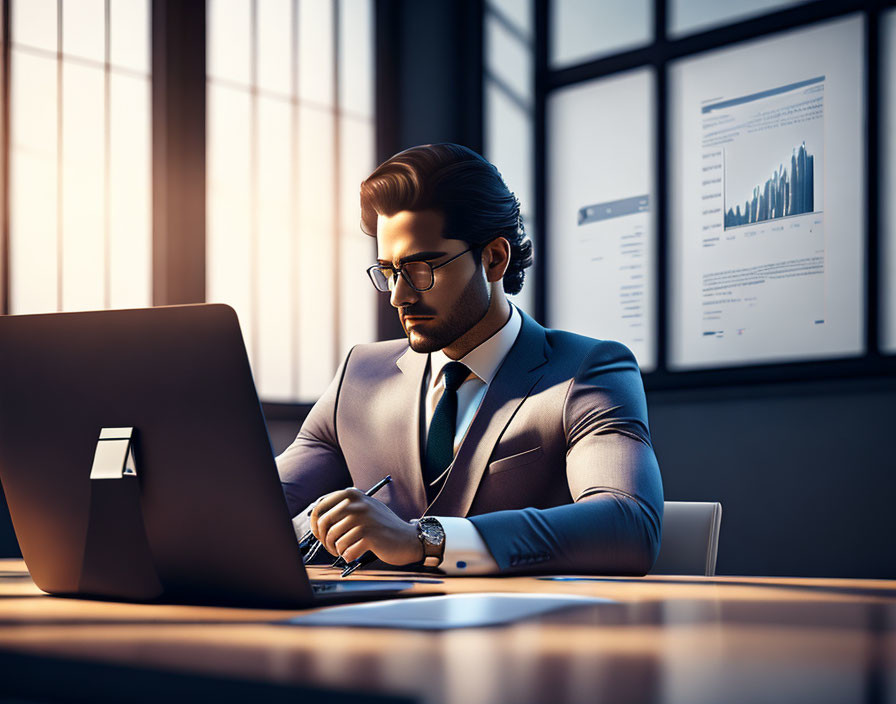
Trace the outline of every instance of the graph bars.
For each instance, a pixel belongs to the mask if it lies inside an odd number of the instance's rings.
[[[782,163],[774,172],[771,178],[765,181],[764,185],[754,187],[752,198],[744,202],[743,208],[739,205],[726,211],[724,221],[726,229],[810,212],[814,212],[814,156],[809,154],[804,141],[798,148],[794,148],[791,156],[789,172]]]

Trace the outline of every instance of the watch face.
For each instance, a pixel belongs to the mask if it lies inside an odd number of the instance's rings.
[[[440,524],[434,521],[420,521],[420,531],[425,541],[431,545],[438,545],[442,543],[444,539],[444,531]]]

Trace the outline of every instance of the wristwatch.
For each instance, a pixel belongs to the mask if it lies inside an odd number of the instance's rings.
[[[416,521],[417,534],[424,548],[424,556],[423,565],[427,567],[436,567],[442,562],[445,544],[445,532],[440,522],[435,517],[427,516]]]

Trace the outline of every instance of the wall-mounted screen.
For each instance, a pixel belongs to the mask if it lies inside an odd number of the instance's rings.
[[[676,370],[851,356],[864,352],[865,152],[865,113],[863,57],[864,18],[854,16],[678,61],[670,68],[670,248],[669,367]]]
[[[881,101],[882,110],[880,134],[883,153],[881,172],[883,179],[880,193],[881,213],[881,228],[880,233],[881,255],[879,274],[880,288],[880,346],[883,352],[896,353],[896,87],[893,82],[896,77],[896,11],[890,10],[882,18],[883,38],[881,53],[882,64],[881,81],[882,90]]]
[[[558,90],[548,98],[547,220],[549,248],[547,283],[549,325],[593,337],[621,341],[633,351],[642,369],[648,372],[656,367],[655,320],[655,232],[654,201],[655,126],[654,75],[651,69],[639,70]]]

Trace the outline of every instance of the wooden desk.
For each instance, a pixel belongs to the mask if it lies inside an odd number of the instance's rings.
[[[22,695],[23,682],[33,684],[32,696],[51,699],[65,692],[95,701],[104,699],[118,672],[131,673],[119,681],[137,683],[145,694],[153,689],[134,673],[161,678],[160,690],[180,691],[177,676],[252,683],[256,693],[289,693],[291,687],[337,689],[326,701],[358,701],[358,697],[339,698],[338,690],[404,697],[429,704],[491,702],[665,702],[686,704],[744,702],[896,702],[896,581],[820,579],[651,577],[562,582],[531,578],[446,578],[442,584],[417,584],[419,593],[504,592],[570,593],[611,598],[620,603],[567,611],[507,627],[431,633],[384,629],[303,628],[272,625],[296,612],[110,603],[48,597],[36,589],[20,559],[0,561],[0,668],[0,691]],[[34,677],[41,671],[60,680],[52,692]],[[336,572],[318,568],[321,577]]]

